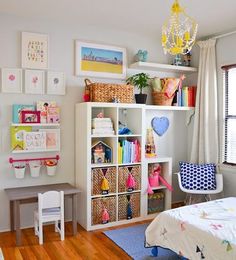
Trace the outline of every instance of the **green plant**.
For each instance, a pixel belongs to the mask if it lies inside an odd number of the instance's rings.
[[[147,87],[150,86],[149,81],[151,79],[147,73],[139,73],[134,75],[133,75],[128,78],[127,78],[126,82],[129,84],[131,84],[135,86],[140,90],[140,94],[142,94],[142,90]]]

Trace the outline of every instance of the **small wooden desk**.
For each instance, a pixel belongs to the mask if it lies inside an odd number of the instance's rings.
[[[68,196],[72,197],[72,214],[73,230],[73,234],[76,235],[77,233],[77,205],[76,198],[78,193],[81,192],[80,190],[68,183],[62,183],[58,184],[54,184],[34,186],[22,187],[11,188],[5,189],[5,191],[9,199],[10,203],[10,219],[11,231],[16,230],[16,244],[17,246],[21,245],[21,239],[20,216],[20,204],[37,202],[38,198],[38,193],[43,193],[47,191],[53,190],[60,191],[64,191],[64,196]]]

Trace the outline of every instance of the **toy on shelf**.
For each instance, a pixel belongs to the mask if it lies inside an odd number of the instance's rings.
[[[102,213],[102,224],[105,224],[109,222],[110,218],[109,214],[106,208],[104,206]]]
[[[112,159],[112,151],[111,147],[102,141],[99,141],[93,144],[91,149],[92,155],[92,163],[98,164],[101,163],[111,163]]]
[[[131,172],[132,171],[132,167],[128,167],[128,171],[129,171],[128,177],[126,183],[127,190],[128,192],[132,192],[135,188],[136,183],[134,178]]]
[[[106,174],[108,169],[107,168],[103,168],[105,169],[102,169],[103,177],[101,184],[101,187],[102,195],[108,194],[109,192],[109,183],[106,177]]]
[[[138,51],[135,56],[134,58],[136,62],[142,61],[140,62],[146,62],[147,60],[148,52],[145,50],[138,50]]]
[[[153,131],[152,129],[147,129],[147,135],[145,149],[145,156],[148,157],[156,157],[156,150],[154,142]]]

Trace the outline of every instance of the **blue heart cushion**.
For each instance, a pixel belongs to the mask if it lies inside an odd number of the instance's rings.
[[[162,136],[167,130],[169,126],[169,119],[166,117],[154,117],[151,122],[152,127],[156,134],[159,134],[157,135]]]

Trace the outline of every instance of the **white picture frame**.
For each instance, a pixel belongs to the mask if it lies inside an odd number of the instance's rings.
[[[46,150],[46,132],[36,131],[38,132],[28,132],[24,131],[23,134],[23,142],[24,150],[38,150],[42,151]]]
[[[21,59],[22,63],[22,68],[33,69],[48,69],[48,58],[49,60],[48,45],[49,40],[47,34],[43,34],[26,32],[22,32],[22,55]]]
[[[45,82],[44,71],[38,70],[25,70],[25,93],[28,94],[44,94]]]
[[[1,71],[1,78],[2,92],[5,93],[22,93],[22,69],[14,68],[2,68]]]
[[[75,48],[76,52],[75,57],[75,72],[76,76],[99,77],[105,78],[126,79],[126,70],[127,64],[126,49],[121,47],[107,45],[88,42],[84,42],[76,39],[75,44]]]
[[[39,129],[40,132],[46,132],[46,149],[49,150],[56,151],[60,151],[60,129],[52,129],[46,128],[48,129]]]
[[[52,95],[64,95],[66,94],[65,85],[65,74],[64,72],[48,71],[47,74],[47,94]]]

